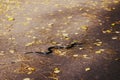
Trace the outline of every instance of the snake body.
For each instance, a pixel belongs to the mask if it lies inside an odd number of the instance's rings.
[[[51,54],[53,51],[53,49],[70,49],[74,47],[83,45],[82,41],[81,43],[76,42],[74,43],[69,44],[71,45],[63,46],[52,46],[47,49],[49,51],[45,52],[26,52],[26,54],[32,53],[43,54]]]

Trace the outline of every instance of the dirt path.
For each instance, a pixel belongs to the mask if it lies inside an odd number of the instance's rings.
[[[0,80],[119,80],[120,70],[120,49],[119,51],[120,45],[120,19],[119,15],[120,11],[120,4],[119,0],[62,0],[64,1],[56,0],[36,0],[32,1],[28,0],[1,0],[0,7],[0,45],[1,43],[0,50]],[[26,52],[45,51],[51,46],[61,45],[62,46],[68,45],[73,42],[84,42],[84,44],[79,47],[75,47],[70,49],[58,49],[54,50],[52,54],[48,55],[42,55],[34,53],[29,54],[25,54]]]

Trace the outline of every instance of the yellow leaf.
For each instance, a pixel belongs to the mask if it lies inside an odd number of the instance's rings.
[[[115,26],[115,23],[110,24],[113,26]]]
[[[88,30],[88,26],[81,26],[81,30],[82,29],[86,31]]]
[[[54,71],[54,73],[60,73],[60,69],[59,68],[55,68]]]
[[[94,52],[97,54],[99,54],[103,52],[104,50],[105,49],[100,49]]]
[[[86,71],[90,71],[91,69],[89,67],[84,70]]]
[[[13,21],[16,20],[12,17],[9,17],[8,20],[9,21]]]
[[[102,44],[102,42],[98,42],[94,43],[96,46],[101,46]]]
[[[74,54],[73,57],[78,57],[78,54]]]

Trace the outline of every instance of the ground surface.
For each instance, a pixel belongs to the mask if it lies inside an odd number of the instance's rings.
[[[0,0],[0,58],[0,80],[120,80],[120,22],[120,0],[61,0],[33,0],[35,1],[29,0]],[[79,47],[75,47],[68,50],[66,49],[58,49],[54,50],[52,54],[48,55],[42,55],[34,53],[29,54],[25,54],[26,52],[45,51],[51,46],[59,45],[64,46],[72,43],[73,42],[83,42],[84,44]]]

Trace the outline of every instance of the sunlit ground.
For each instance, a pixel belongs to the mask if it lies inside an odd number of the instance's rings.
[[[119,80],[120,78],[120,38],[120,0],[33,0],[35,1],[29,0],[0,0],[0,58],[0,80]],[[54,46],[65,46],[69,45],[75,42],[84,43],[80,46],[73,47],[69,49],[53,49],[49,55],[40,54],[34,53],[37,52],[46,52],[49,47]],[[24,54],[27,52],[34,52],[30,54]]]

